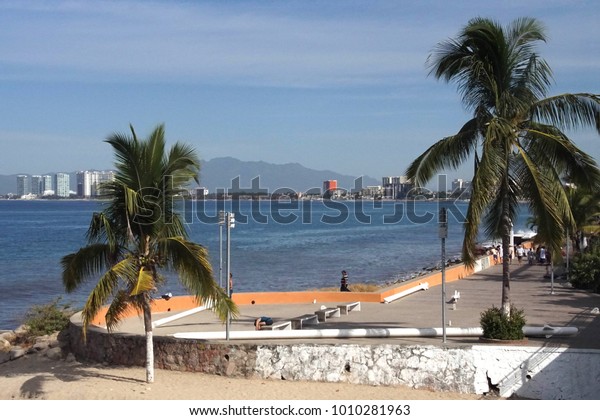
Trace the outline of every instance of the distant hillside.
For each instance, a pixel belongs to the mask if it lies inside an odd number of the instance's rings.
[[[359,175],[344,175],[331,171],[309,169],[297,163],[274,164],[261,161],[255,162],[247,162],[232,158],[224,157],[202,162],[200,177],[200,184],[213,192],[218,188],[228,189],[233,187],[232,181],[239,176],[239,186],[246,189],[251,188],[253,179],[259,177],[258,186],[263,189],[268,189],[271,193],[278,189],[289,188],[295,191],[304,192],[314,188],[321,189],[324,180],[337,180],[339,188],[352,189],[355,185],[355,180]],[[382,182],[366,175],[363,179],[363,186],[372,185],[378,185]]]
[[[234,189],[233,180],[239,177],[239,187],[243,189],[250,189],[254,178],[259,177],[258,187],[271,193],[278,189],[289,188],[295,191],[306,192],[314,188],[321,189],[324,180],[338,180],[338,188],[343,188],[349,190],[355,188],[355,179],[361,175],[344,175],[331,171],[309,169],[297,163],[274,164],[261,161],[257,162],[248,162],[228,157],[223,157],[201,162],[200,185],[207,188],[213,193],[218,189]],[[11,193],[16,193],[16,174],[14,175],[0,175],[0,195]],[[363,176],[362,187],[380,185],[382,181],[371,177]],[[71,189],[75,190],[75,175],[71,173]]]
[[[16,175],[0,175],[0,195],[4,195],[13,192],[11,193],[16,193]]]

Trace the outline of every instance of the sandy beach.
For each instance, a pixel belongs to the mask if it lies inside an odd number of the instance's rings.
[[[498,399],[493,397],[470,394],[463,394],[397,387],[358,385],[346,383],[299,382],[255,378],[251,379],[226,377],[194,373],[156,370],[154,384],[145,383],[145,369],[140,367],[120,367],[84,364],[70,360],[52,360],[40,354],[30,354],[21,358],[0,365],[0,399],[5,400],[226,400],[289,400],[293,399],[310,400],[467,400]]]

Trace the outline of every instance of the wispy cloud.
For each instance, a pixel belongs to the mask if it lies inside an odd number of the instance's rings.
[[[171,81],[286,86],[334,86],[402,83],[407,79],[425,77],[424,64],[428,52],[435,43],[454,34],[472,16],[461,14],[472,8],[473,15],[488,9],[472,3],[455,8],[438,2],[349,2],[347,9],[331,14],[320,2],[279,4],[272,7],[261,7],[262,2],[211,3],[207,2],[151,2],[130,0],[115,2],[79,1],[2,3],[0,22],[0,33],[5,42],[0,47],[1,62],[13,69],[13,78],[17,68],[26,77],[103,80]],[[577,38],[577,34],[561,33],[561,37]],[[585,20],[577,25],[593,25]],[[510,5],[498,12],[510,11]]]

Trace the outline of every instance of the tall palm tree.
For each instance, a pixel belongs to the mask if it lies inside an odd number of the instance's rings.
[[[475,159],[475,169],[472,184],[472,194],[467,213],[462,254],[467,264],[474,265],[475,247],[481,221],[487,235],[502,238],[503,256],[502,312],[510,316],[510,284],[509,257],[510,228],[517,212],[518,200],[525,200],[538,221],[538,231],[556,250],[564,237],[564,224],[573,220],[567,196],[561,182],[563,175],[576,184],[598,189],[600,185],[600,170],[592,158],[577,147],[564,132],[569,129],[590,126],[600,131],[600,97],[594,94],[582,93],[546,97],[552,78],[552,72],[546,61],[540,58],[535,49],[536,43],[546,41],[543,26],[533,18],[517,19],[505,27],[490,19],[476,18],[468,22],[456,38],[439,43],[428,58],[429,72],[439,79],[456,83],[464,105],[474,116],[455,134],[439,140],[410,164],[406,174],[418,185],[426,183],[441,169],[450,167],[456,169],[472,155]]]
[[[235,315],[238,309],[214,280],[206,248],[191,242],[180,217],[173,208],[177,196],[192,179],[198,181],[199,161],[193,148],[177,142],[165,153],[164,126],[156,127],[147,140],[139,139],[130,125],[131,136],[113,133],[106,141],[114,150],[116,161],[116,172],[114,180],[103,185],[103,195],[108,201],[102,212],[93,215],[87,234],[88,244],[76,252],[62,257],[63,283],[68,292],[74,291],[90,279],[97,280],[86,302],[82,313],[84,332],[101,307],[111,301],[105,319],[109,331],[117,325],[126,310],[132,307],[143,315],[146,338],[146,361],[147,383],[154,380],[154,366],[151,309],[152,296],[163,280],[161,270],[174,270],[182,284],[199,301],[210,301],[214,311],[224,320],[228,311]]]

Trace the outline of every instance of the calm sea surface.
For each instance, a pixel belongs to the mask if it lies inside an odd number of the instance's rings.
[[[328,204],[321,201],[289,202],[285,203],[240,201],[226,202],[186,202],[184,214],[192,240],[208,247],[217,281],[219,281],[219,226],[215,220],[219,209],[236,213],[236,225],[231,231],[231,269],[234,274],[234,291],[288,291],[339,286],[340,270],[345,269],[349,274],[350,284],[357,282],[383,284],[406,278],[440,261],[441,242],[438,236],[437,214],[440,206],[449,207],[449,233],[446,243],[447,258],[459,256],[462,239],[461,214],[466,214],[467,203],[341,201]],[[91,290],[92,280],[75,293],[65,294],[62,284],[60,258],[85,246],[85,235],[93,212],[101,210],[103,203],[92,201],[15,201],[0,200],[0,329],[12,329],[20,324],[27,309],[33,305],[47,303],[58,297],[65,303],[80,307]],[[160,293],[186,294],[173,275],[167,275],[167,281]],[[526,222],[522,216],[515,224],[517,229]],[[223,251],[225,255],[225,229],[223,229]]]

